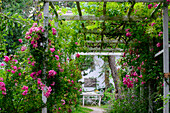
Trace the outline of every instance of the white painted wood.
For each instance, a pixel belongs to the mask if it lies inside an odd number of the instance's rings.
[[[49,2],[45,2],[44,7],[44,12],[43,10],[44,14],[44,21],[43,26],[45,30],[44,32],[44,36],[47,37],[48,37],[48,29],[45,29],[48,27],[48,23],[49,9]],[[43,67],[44,65],[43,72],[43,76],[44,74],[43,80],[46,76],[46,65],[44,60],[43,62]],[[45,51],[46,53],[48,50],[48,38],[43,45],[44,45],[45,48],[46,46]],[[42,100],[46,105],[47,100],[47,99],[44,95],[42,91]],[[42,108],[42,113],[47,113],[47,107],[45,106],[46,107]],[[44,57],[45,57],[44,53],[43,56]]]
[[[139,2],[163,2],[163,0],[44,0],[47,1],[52,1],[61,2],[68,1],[81,2],[128,2],[132,1]]]
[[[155,54],[155,58],[156,57],[163,53],[165,51],[163,50],[159,51],[159,52]]]
[[[99,95],[99,106],[101,106],[101,95]]]
[[[159,51],[159,52],[155,54],[155,58],[156,57],[163,53],[165,51],[163,50]],[[170,48],[170,43],[169,46]]]
[[[164,72],[165,73],[169,73],[169,49],[168,44],[169,46],[168,42],[169,38],[168,40],[168,6],[167,4],[166,6],[167,2],[164,3],[163,12],[163,51],[164,49],[163,56],[163,62],[164,68],[163,66]],[[165,77],[163,82],[164,84],[164,98],[167,98],[167,96],[169,93],[169,86],[166,82],[165,79]],[[169,113],[169,100],[168,98],[165,102],[164,100],[164,104],[163,113]],[[169,82],[169,77],[167,81]]]
[[[83,106],[84,106],[84,100],[85,98],[84,97],[87,96],[98,96],[99,102],[98,104],[100,107],[101,103],[101,96],[104,94],[98,94],[94,92],[84,92],[80,95],[83,95]]]
[[[84,94],[83,96],[83,107],[84,105]]]
[[[119,48],[110,49],[106,49],[94,48],[88,48],[87,52],[88,51],[108,51],[106,52],[111,51],[109,52],[113,51],[116,52],[120,52],[124,50]]]
[[[78,52],[79,55],[106,55],[119,56],[123,56],[123,53],[113,52],[115,53],[111,52],[85,52],[87,53],[82,52]]]
[[[103,40],[103,43],[114,43],[112,44],[117,43],[123,43],[123,41],[111,40]],[[85,42],[90,43],[101,43],[102,41],[101,40],[95,41],[91,41],[89,40]]]
[[[86,15],[82,16],[76,15],[61,15],[63,16],[59,16],[58,19],[59,20],[79,20],[83,21],[88,20],[97,21],[104,20],[119,21],[129,21],[129,18],[126,16],[121,17],[123,16],[113,16],[115,17],[103,16],[98,17],[91,15]],[[130,19],[132,21],[140,21],[143,19],[141,17],[135,16],[131,16]]]

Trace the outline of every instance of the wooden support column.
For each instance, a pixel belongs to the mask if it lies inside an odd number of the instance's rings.
[[[80,19],[82,16],[82,11],[81,13],[80,3],[78,2],[76,2],[77,7]],[[85,26],[83,22],[82,25],[83,31],[85,31]],[[84,36],[84,40],[86,40],[86,34],[84,33],[83,32]]]
[[[46,61],[47,59],[45,54],[48,50],[48,22],[49,8],[49,2],[44,2],[44,21],[43,26],[45,31],[44,32],[45,35],[44,36],[46,39],[44,43],[43,41],[43,46],[45,49],[45,51],[43,55],[44,60],[43,63],[43,67],[44,65],[43,70],[43,77],[44,75],[43,80],[45,80],[46,74]],[[47,101],[47,99],[44,95],[42,91],[42,100],[44,103],[45,105]],[[42,113],[47,113],[47,109],[46,105],[43,109],[42,107]]]
[[[102,24],[103,29],[101,33],[102,36],[101,41],[101,45],[100,49],[102,49],[104,41],[103,37],[104,39],[104,32],[106,28],[105,23],[105,19]],[[104,2],[103,5],[103,16],[107,15],[106,14],[106,6],[107,2]]]
[[[163,66],[164,72],[165,73],[169,73],[169,54],[168,39],[169,41],[168,36],[168,6],[167,2],[164,2],[163,13],[163,48],[164,52],[163,53],[163,62],[164,68]],[[169,92],[169,86],[166,82],[165,79],[166,79],[165,77],[163,81],[164,85],[164,92],[163,90],[164,94],[164,98],[167,98],[167,96]],[[168,98],[165,102],[164,100],[164,106],[163,113],[169,113],[169,100]],[[167,81],[169,82],[169,77]]]

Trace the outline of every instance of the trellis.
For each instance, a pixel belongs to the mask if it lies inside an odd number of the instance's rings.
[[[64,19],[69,20],[78,20],[82,21],[89,20],[103,20],[103,29],[99,34],[103,35],[101,41],[91,42],[93,41],[86,41],[89,43],[101,43],[100,49],[98,49],[103,51],[102,47],[103,43],[107,43],[107,41],[105,41],[104,42],[103,37],[106,31],[105,30],[105,21],[108,20],[112,20],[131,21],[138,21],[142,19],[142,17],[140,17],[130,16],[131,11],[129,11],[127,16],[121,17],[120,16],[110,17],[106,16],[106,3],[109,2],[134,2],[132,3],[139,2],[160,2],[159,6],[163,1],[164,6],[163,9],[163,51],[162,49],[163,55],[163,61],[164,67],[163,67],[165,75],[169,74],[169,56],[168,31],[168,8],[167,1],[165,0],[44,0],[45,5],[44,6],[44,29],[46,25],[47,26],[48,26],[49,2],[53,9],[54,7],[52,3],[53,2],[65,2],[63,1],[70,2],[68,1],[76,2],[77,7],[79,15],[73,16],[70,15],[58,16],[57,11],[55,11],[56,17],[60,20]],[[103,7],[103,16],[99,17],[91,16],[83,16],[81,10],[79,2],[104,2]],[[166,82],[164,77],[164,98],[166,98],[169,92],[169,86]],[[168,102],[165,102],[164,100],[164,107],[163,112],[165,113],[169,113],[169,99]],[[89,54],[92,55],[96,54],[99,55],[101,54],[106,55],[116,55],[116,53],[80,53],[83,55]],[[87,32],[87,29],[86,31],[85,27],[84,23],[81,24],[83,29],[84,35],[84,39],[86,39],[86,36],[85,32]],[[42,112],[45,113],[47,113],[47,108],[43,108]],[[120,40],[112,41],[117,43],[115,44],[121,43]],[[45,37],[49,36],[48,35],[48,31],[45,31]],[[110,50],[113,52],[113,51],[117,51],[115,47],[114,50]],[[156,56],[162,53],[160,51]],[[151,15],[152,18],[154,13],[154,11]],[[48,43],[48,39],[46,43],[47,45]],[[43,96],[43,97],[45,100],[47,99]],[[43,102],[46,103],[46,101]],[[168,80],[169,82],[169,77]]]

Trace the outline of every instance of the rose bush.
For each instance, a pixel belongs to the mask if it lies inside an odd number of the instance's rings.
[[[79,104],[79,95],[81,92],[81,87],[77,80],[81,78],[81,74],[74,62],[74,60],[64,60],[67,58],[64,51],[58,44],[53,41],[56,37],[56,32],[57,32],[55,28],[49,25],[48,28],[49,32],[48,39],[48,45],[49,46],[45,45],[47,39],[44,36],[44,30],[41,25],[39,27],[35,22],[26,34],[25,39],[21,39],[17,40],[21,43],[21,49],[18,49],[18,52],[14,55],[6,56],[5,55],[3,59],[7,66],[1,65],[5,67],[5,72],[3,76],[0,80],[0,104],[1,112],[41,112],[41,108],[47,106],[49,112],[65,112],[63,111],[71,112],[74,107]],[[42,101],[42,91],[43,95],[47,97],[47,102],[45,105]]]

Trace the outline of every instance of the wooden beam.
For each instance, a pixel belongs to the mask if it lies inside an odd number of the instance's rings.
[[[132,1],[137,2],[162,2],[165,0],[44,0],[46,1],[59,2],[64,2],[64,1],[68,2],[72,1],[73,2],[134,2]]]
[[[165,51],[163,50],[159,51],[159,52],[155,54],[155,58],[156,57],[163,53]],[[170,43],[169,46],[170,48]]]
[[[109,51],[120,52],[124,50],[119,48],[110,49],[106,49],[94,48],[88,48],[87,52],[88,51]]]
[[[61,15],[63,16],[59,16],[58,19],[59,20],[79,20],[83,21],[87,20],[96,21],[104,20],[119,21],[129,21],[129,18],[126,16],[116,16],[112,17],[106,16],[99,16],[101,17],[92,16],[88,15],[82,16],[81,17],[77,15],[72,15],[74,16],[70,15]],[[130,20],[135,21],[140,21],[144,19],[144,16],[143,19],[140,17],[135,16],[131,16],[130,19]]]
[[[84,52],[86,53],[82,52],[78,52],[79,55],[102,55],[111,56],[109,55],[116,56],[123,56],[123,53],[119,52]],[[77,53],[76,52],[76,54],[77,54]]]
[[[123,43],[123,41],[111,40],[103,40],[103,43],[109,43],[110,45],[110,43],[114,44],[119,43]],[[95,41],[91,41],[89,40],[85,42],[90,43],[101,43],[101,40]]]

